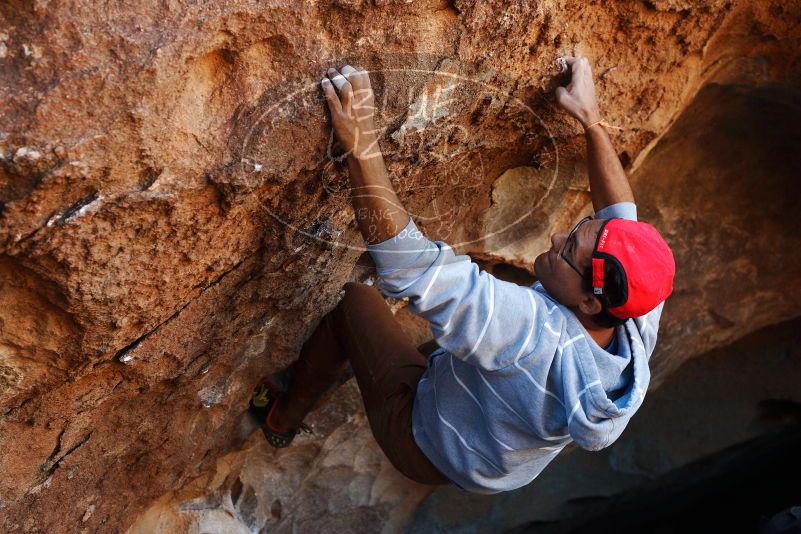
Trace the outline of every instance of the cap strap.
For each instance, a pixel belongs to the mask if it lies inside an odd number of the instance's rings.
[[[604,284],[604,258],[597,258],[593,257],[592,260],[592,282],[594,294],[603,294]]]

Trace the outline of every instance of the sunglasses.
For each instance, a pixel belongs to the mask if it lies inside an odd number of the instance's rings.
[[[593,219],[595,216],[589,215],[580,220],[573,228],[566,238],[563,242],[558,253],[559,258],[560,256],[583,280],[584,275],[563,253],[568,243],[571,239],[575,240],[575,234],[578,229],[585,223]]]

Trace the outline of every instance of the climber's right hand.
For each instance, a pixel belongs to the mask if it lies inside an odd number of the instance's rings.
[[[333,127],[336,136],[348,155],[360,159],[367,159],[381,155],[377,139],[377,132],[374,122],[374,95],[367,71],[346,65],[339,71],[333,67],[327,70],[327,78],[322,78],[321,83],[331,115]]]
[[[571,79],[567,87],[558,87],[555,94],[557,103],[569,114],[578,120],[586,128],[596,122],[601,120],[597,102],[591,68],[586,57],[568,57],[564,58],[571,70]]]

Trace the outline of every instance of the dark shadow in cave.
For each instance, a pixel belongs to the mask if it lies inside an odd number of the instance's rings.
[[[531,524],[508,531],[509,533],[564,534],[639,532],[658,533],[721,532],[757,532],[773,516],[786,508],[801,504],[801,487],[797,484],[801,477],[801,423],[728,448],[716,454],[703,458],[618,496],[587,501],[581,515],[575,519],[551,524],[543,523]],[[794,534],[800,530],[791,530],[786,534]]]

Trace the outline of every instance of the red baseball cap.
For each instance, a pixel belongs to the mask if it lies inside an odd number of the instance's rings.
[[[605,220],[599,231],[592,257],[592,286],[595,294],[604,294],[605,270],[606,262],[614,262],[624,277],[622,301],[609,303],[608,311],[617,318],[626,319],[641,316],[651,311],[668,297],[672,293],[675,264],[672,251],[657,230],[647,223],[625,219],[614,218]]]

